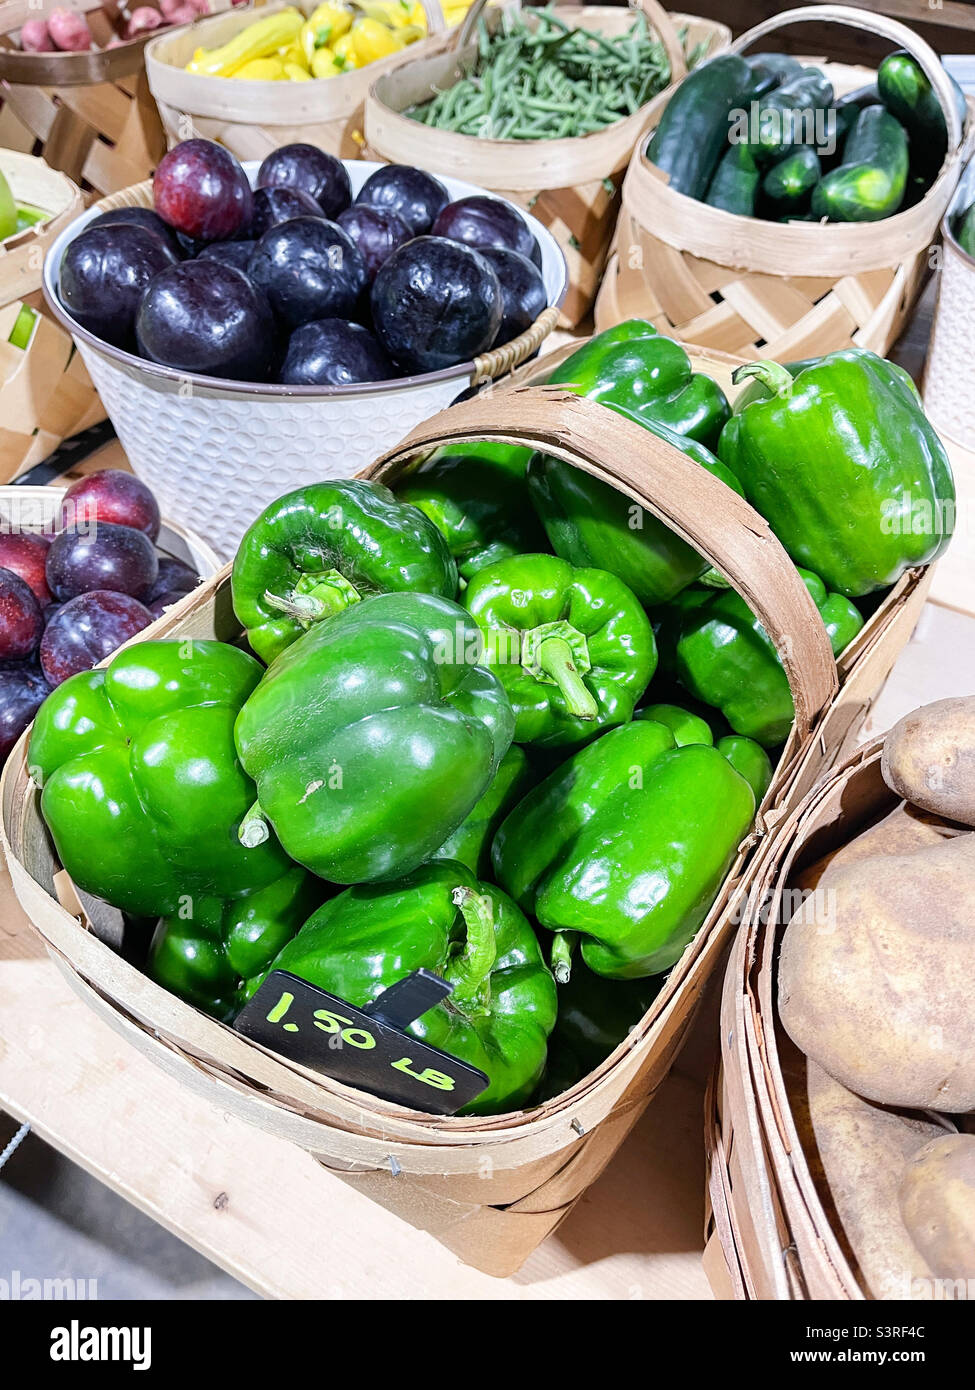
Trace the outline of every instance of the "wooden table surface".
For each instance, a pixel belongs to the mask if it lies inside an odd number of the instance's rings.
[[[47,955],[12,894],[6,872],[0,866],[0,1108],[31,1124],[39,1135],[249,1286],[272,1298],[710,1299],[702,1264],[704,1159],[702,1132],[703,1087],[717,1048],[714,1010],[704,1010],[679,1066],[600,1179],[515,1277],[500,1281],[462,1265],[428,1234],[418,1232],[327,1173],[305,1153],[246,1125],[184,1090],[124,1042],[81,1003]],[[941,583],[862,731],[872,737],[915,706],[940,696],[975,692],[975,630],[969,509],[963,510],[951,585]],[[906,359],[921,360],[925,336],[923,320],[903,346]],[[94,461],[99,468],[122,461],[114,445]]]

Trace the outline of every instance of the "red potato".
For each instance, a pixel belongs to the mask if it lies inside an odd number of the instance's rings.
[[[47,23],[50,36],[56,48],[61,51],[72,52],[80,52],[89,51],[92,47],[92,35],[84,18],[79,14],[61,9],[55,9],[49,17]]]
[[[166,18],[167,23],[175,26],[191,24],[201,17],[198,11],[192,4],[185,3],[172,10]]]
[[[55,46],[50,34],[47,22],[43,19],[34,19],[24,22],[20,32],[20,40],[23,51],[35,53],[54,51]]]
[[[140,6],[132,12],[126,27],[126,38],[132,39],[162,27],[165,22],[159,10],[149,6]]]

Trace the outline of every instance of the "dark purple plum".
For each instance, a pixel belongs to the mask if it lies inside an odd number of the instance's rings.
[[[398,373],[380,344],[371,332],[359,324],[339,319],[325,319],[303,325],[291,335],[280,377],[281,382],[294,385],[343,386],[392,378]]]
[[[248,268],[248,276],[265,294],[277,319],[289,330],[321,318],[351,317],[367,284],[365,266],[350,237],[336,223],[320,218],[300,217],[270,229],[258,242]]]
[[[395,164],[383,167],[368,177],[354,202],[393,212],[409,225],[414,236],[421,236],[429,232],[440,212],[450,201],[448,192],[442,183],[431,175],[412,166]]]
[[[163,592],[153,599],[146,602],[146,606],[154,620],[162,616],[166,609],[179,602],[186,597],[186,591],[180,590],[171,590]]]
[[[66,248],[60,266],[59,293],[65,308],[77,322],[101,339],[119,347],[131,348],[135,318],[144,290],[159,273],[178,264],[178,258],[157,235],[143,227],[119,223],[82,231]]]
[[[161,238],[177,258],[182,258],[183,250],[177,233],[163,221],[153,209],[137,206],[119,208],[102,213],[91,219],[86,225],[86,230],[107,225],[127,224],[140,226],[154,233]]]
[[[305,143],[295,143],[279,147],[263,161],[258,172],[256,187],[265,189],[285,187],[303,192],[313,198],[326,218],[333,219],[350,205],[352,198],[349,176],[342,161],[313,145]]]
[[[239,162],[228,150],[212,141],[196,138],[181,142],[163,156],[154,174],[153,191],[155,209],[164,222],[186,236],[204,241],[229,239],[245,231],[251,220],[253,209],[253,198],[249,182]]]
[[[501,289],[503,309],[501,323],[493,346],[500,346],[527,330],[547,306],[547,293],[542,275],[536,266],[524,256],[514,251],[496,248],[484,248],[479,253],[495,269]]]
[[[24,531],[20,532],[0,532],[0,567],[12,571],[25,581],[32,590],[42,609],[53,600],[46,581],[45,568],[50,539],[40,534]]]
[[[0,660],[15,661],[28,657],[35,652],[44,629],[44,620],[41,605],[29,584],[19,575],[8,569],[0,569]]]
[[[245,273],[257,241],[247,240],[208,243],[199,251],[198,258],[202,260],[213,260],[219,263],[229,265]]]
[[[502,320],[503,300],[497,274],[483,256],[469,247],[437,237],[418,237],[396,250],[377,275],[373,286],[371,303],[376,334],[389,355],[410,372],[433,372],[470,359],[491,346]]]
[[[82,594],[59,607],[49,621],[40,644],[41,669],[49,685],[55,687],[79,671],[89,670],[150,623],[153,617],[148,608],[130,595],[102,590]]]
[[[257,187],[254,196],[254,210],[249,232],[250,238],[255,241],[271,228],[300,216],[325,217],[324,213],[314,197],[300,189],[283,186]]]
[[[180,560],[167,556],[160,556],[158,562],[157,580],[144,592],[139,594],[140,601],[149,606],[162,595],[178,594],[182,595],[191,591],[201,582],[201,577],[192,567]]]
[[[500,199],[483,195],[473,195],[449,203],[439,214],[432,228],[433,235],[445,237],[465,244],[479,250],[491,247],[516,251],[540,267],[541,262],[540,248],[523,217],[514,207]]]
[[[258,381],[265,380],[276,347],[272,314],[264,295],[243,272],[214,260],[195,260],[175,266],[156,277],[145,293],[136,321],[136,336],[140,352],[154,362],[181,371],[239,380]]]
[[[69,530],[61,532],[54,540],[49,550],[46,569],[48,585],[57,601],[64,602],[87,592],[106,590],[136,596],[150,588],[158,575],[158,559],[152,543],[145,533],[131,527],[101,522],[85,533]]]
[[[20,670],[9,670],[0,672],[0,763],[5,761],[15,743],[30,723],[40,705],[50,692],[50,687],[40,671],[25,668]]]
[[[142,531],[154,542],[158,538],[160,527],[160,511],[154,496],[146,484],[132,474],[119,469],[104,469],[81,478],[69,487],[62,500],[58,525],[59,529],[87,530],[95,522],[105,522]]]
[[[338,216],[337,222],[349,235],[362,256],[370,283],[393,251],[413,237],[412,229],[396,214],[386,209],[371,206],[367,204],[355,204]]]

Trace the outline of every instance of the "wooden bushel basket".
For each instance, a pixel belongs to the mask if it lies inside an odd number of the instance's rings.
[[[630,116],[587,136],[548,140],[494,140],[431,128],[402,114],[409,106],[424,100],[464,75],[476,57],[476,44],[468,39],[481,6],[474,7],[460,33],[442,42],[440,55],[407,64],[373,84],[366,103],[365,132],[368,149],[390,162],[407,163],[473,181],[530,210],[556,236],[568,261],[571,288],[562,309],[561,325],[574,328],[590,311],[611,241],[619,204],[619,185],[634,144],[663,96],[662,92]],[[687,72],[678,28],[686,28],[687,49],[706,42],[710,54],[727,46],[731,31],[721,23],[685,14],[668,14],[656,0],[638,0],[670,57],[672,82]],[[567,24],[615,36],[625,33],[633,23],[634,11],[623,6],[559,6],[554,13]],[[495,9],[486,16],[491,30],[501,21]]]
[[[776,963],[785,910],[781,899],[797,873],[892,810],[899,800],[883,781],[880,768],[882,739],[865,745],[786,817],[768,842],[754,877],[750,903],[725,976],[721,1016],[721,1063],[711,1084],[705,1114],[710,1218],[706,1268],[717,1295],[760,1300],[861,1300],[872,1297],[845,1241],[822,1173],[807,1113],[806,1061],[779,1026],[776,1005]]]
[[[143,54],[149,34],[109,47],[121,18],[114,0],[62,0],[62,7],[83,13],[99,48],[86,52],[24,53],[12,38],[26,20],[43,17],[56,7],[53,0],[6,0],[0,7],[0,143],[28,153],[42,154],[48,164],[100,197],[148,177],[167,148],[160,121],[146,81]]]
[[[70,335],[47,315],[40,289],[45,248],[78,214],[83,206],[80,192],[66,176],[49,168],[42,159],[0,148],[0,168],[9,183],[16,201],[36,206],[51,214],[47,221],[13,235],[0,244],[0,483],[7,481],[52,452],[63,439],[102,419],[105,413]],[[38,316],[26,348],[15,347],[8,339],[24,304],[36,311]]]
[[[197,48],[214,48],[227,42],[249,24],[286,7],[284,3],[261,5],[257,14],[250,9],[202,19],[188,28],[155,37],[146,50],[146,71],[170,144],[198,136],[218,141],[242,160],[262,159],[282,144],[309,142],[343,159],[362,155],[363,108],[368,90],[377,77],[432,49],[446,26],[439,0],[421,0],[427,17],[428,35],[395,54],[340,76],[303,82],[242,81],[185,72],[185,66]],[[308,14],[314,7],[314,0],[288,0]]]
[[[907,570],[890,589],[854,639],[836,660],[839,690],[817,728],[816,736],[796,770],[792,789],[793,795],[801,798],[832,765],[846,756],[855,743],[859,730],[919,620],[933,580],[934,564]],[[523,365],[494,387],[495,399],[522,386],[546,384],[553,370],[578,349],[583,340],[576,340]],[[743,387],[733,385],[732,374],[747,359],[685,343],[693,370],[714,378],[732,403]]]
[[[415,459],[435,446],[485,438],[538,446],[614,485],[701,550],[740,590],[781,645],[797,713],[796,721],[757,819],[704,923],[643,1020],[611,1057],[571,1089],[534,1109],[491,1117],[437,1117],[412,1112],[301,1069],[245,1039],[159,987],[110,949],[92,930],[76,897],[57,870],[26,764],[27,735],[10,755],[0,786],[3,843],[17,896],[75,989],[115,1029],[158,1064],[220,1107],[304,1148],[353,1185],[442,1241],[462,1259],[494,1275],[510,1275],[557,1224],[607,1163],[669,1070],[750,885],[757,851],[768,823],[787,810],[795,770],[816,739],[821,717],[836,691],[837,677],[826,634],[808,592],[766,524],[745,502],[687,457],[631,421],[556,388],[526,388],[514,394],[464,401],[419,428],[367,472],[392,484]],[[156,623],[143,637],[238,639],[227,568]]]
[[[904,327],[930,268],[928,254],[975,139],[975,102],[970,98],[964,131],[960,129],[948,79],[934,51],[911,29],[883,15],[836,4],[789,10],[755,26],[731,44],[730,52],[740,52],[785,27],[804,22],[833,22],[881,36],[915,56],[933,84],[948,118],[949,153],[938,177],[920,203],[879,222],[854,224],[777,223],[730,213],[670,190],[665,176],[646,159],[647,134],[636,143],[624,183],[616,239],[595,309],[598,330],[635,315],[650,319],[660,330],[696,344],[746,356],[795,360],[857,345],[884,355]],[[873,70],[826,62],[822,67],[840,97],[873,79]]]

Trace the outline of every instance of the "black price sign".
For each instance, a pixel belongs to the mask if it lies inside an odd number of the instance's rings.
[[[296,1063],[387,1100],[431,1113],[452,1115],[486,1089],[490,1079],[485,1073],[453,1056],[409,1036],[404,1030],[409,1024],[450,994],[453,986],[435,974],[421,968],[395,983],[362,1009],[286,971],[273,970],[235,1020],[233,1029]]]

